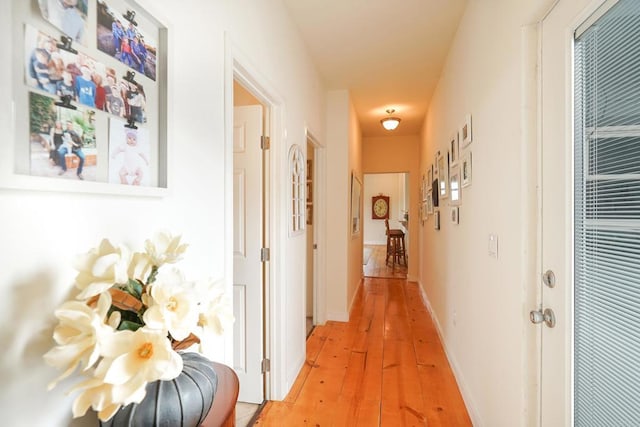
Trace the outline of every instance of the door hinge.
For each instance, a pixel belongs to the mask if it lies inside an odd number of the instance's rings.
[[[270,149],[270,137],[268,136],[261,136],[261,144],[260,142],[261,149],[266,150]]]
[[[261,363],[261,373],[271,372],[270,371],[270,359],[263,359]]]
[[[265,262],[270,260],[270,252],[269,248],[261,248],[261,252],[260,257],[261,262]]]

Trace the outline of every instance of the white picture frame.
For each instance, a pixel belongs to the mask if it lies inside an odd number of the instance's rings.
[[[434,229],[436,230],[440,230],[440,210],[436,210],[434,213]]]
[[[444,199],[448,198],[449,194],[449,181],[448,174],[449,176],[448,165],[449,154],[448,151],[446,153],[440,154],[437,161],[439,178],[439,199]]]
[[[470,113],[465,116],[465,120],[460,129],[459,133],[460,133],[459,137],[462,148],[466,147],[473,141],[472,124],[472,117]]]
[[[421,220],[423,224],[428,218],[428,200],[421,202],[421,208],[420,206],[421,214]]]
[[[427,196],[428,184],[426,176],[423,173],[422,177],[421,186],[420,191],[421,189],[420,196],[420,200],[424,202],[425,201]]]
[[[459,223],[459,206],[454,206],[452,207],[451,208],[451,216],[450,214],[451,221],[453,224],[458,225]]]
[[[462,188],[470,186],[472,181],[472,152],[468,151],[462,156],[460,169],[461,171],[461,176]]]
[[[459,138],[459,132],[456,131],[450,136],[449,141],[450,160],[451,166],[458,164],[459,159],[460,155]]]
[[[451,166],[449,182],[450,204],[454,206],[459,206],[461,203],[461,198],[462,194],[461,187],[461,178],[460,165]]]

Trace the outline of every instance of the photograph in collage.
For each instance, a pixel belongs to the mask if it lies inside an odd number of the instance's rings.
[[[87,31],[88,4],[87,0],[38,0],[39,8],[44,19],[60,30],[75,42],[86,46],[85,40]]]
[[[156,81],[157,42],[153,40],[139,28],[131,11],[123,11],[125,15],[109,6],[104,0],[98,0],[97,15],[97,47],[101,51],[123,63],[138,73]]]
[[[109,143],[109,183],[117,183],[125,185],[144,186],[150,186],[150,153],[149,134],[147,129],[141,128],[134,129],[126,126],[127,122],[112,118],[110,120]]]
[[[94,112],[83,108],[72,109],[58,106],[54,98],[29,91],[29,117],[30,175],[92,181],[96,180],[97,157]]]

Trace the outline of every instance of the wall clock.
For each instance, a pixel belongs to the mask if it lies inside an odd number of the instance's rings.
[[[389,219],[389,197],[380,195],[372,197],[372,219]]]

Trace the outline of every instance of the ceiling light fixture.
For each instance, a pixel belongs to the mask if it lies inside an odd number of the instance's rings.
[[[387,117],[381,120],[381,123],[383,127],[387,130],[392,131],[396,129],[398,127],[401,120],[400,118],[390,116],[396,111],[393,109],[387,109],[386,111],[389,115],[389,117]]]

